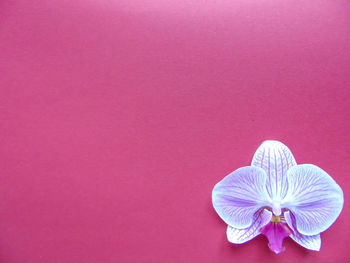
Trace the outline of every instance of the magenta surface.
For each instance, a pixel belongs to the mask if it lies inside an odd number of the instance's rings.
[[[313,1],[285,0],[206,1],[126,0],[50,0],[2,0],[0,4],[0,262],[9,263],[33,262],[38,263],[141,262],[276,262],[341,263],[349,262],[350,223],[349,204],[346,199],[350,188],[349,174],[350,168],[350,2],[343,0],[317,0]],[[327,171],[343,189],[345,197],[344,210],[333,226],[322,235],[321,253],[307,251],[288,238],[283,241],[287,251],[276,256],[268,249],[266,237],[260,236],[243,245],[232,245],[226,239],[226,224],[216,215],[211,203],[211,192],[215,184],[235,169],[249,164],[257,147],[266,139],[277,139],[289,146],[298,163],[312,163]]]

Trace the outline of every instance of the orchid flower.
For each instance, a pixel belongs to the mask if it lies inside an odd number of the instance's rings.
[[[283,251],[283,239],[289,236],[300,245],[311,250],[319,251],[321,246],[320,233],[329,228],[335,221],[341,212],[344,202],[342,189],[337,184],[323,169],[311,164],[297,165],[291,152],[283,143],[276,141],[266,141],[257,149],[250,166],[240,168],[228,175],[214,187],[212,194],[213,206],[218,214],[228,226],[227,231],[227,238],[231,243],[240,244],[249,241],[261,233],[267,237],[270,249],[277,254]]]

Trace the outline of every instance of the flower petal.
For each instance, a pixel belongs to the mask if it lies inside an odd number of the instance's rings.
[[[263,169],[255,167],[247,166],[238,169],[227,176],[214,187],[212,195],[212,200],[214,208],[221,218],[229,225],[235,228],[241,229],[249,227],[252,223],[254,213],[260,208],[268,204],[265,184],[266,182],[266,175]]]
[[[285,211],[284,215],[286,222],[291,229],[292,229],[294,233],[289,236],[297,243],[305,248],[306,248],[310,250],[319,251],[321,247],[321,239],[320,234],[312,235],[311,236],[303,235],[296,230],[295,221],[295,220],[294,216],[290,215],[290,211]]]
[[[252,239],[261,233],[260,229],[270,222],[272,217],[272,212],[269,211],[265,209],[261,212],[260,209],[254,216],[254,220],[251,226],[247,228],[243,229],[239,229],[228,226],[227,231],[227,235],[228,241],[232,242],[230,243],[240,244],[244,243]]]
[[[262,144],[257,150],[254,155],[251,165],[256,167],[260,167],[266,171],[268,177],[267,182],[267,190],[271,199],[279,201],[284,198],[287,192],[286,173],[288,169],[297,164],[289,148],[282,143],[278,141],[269,140],[262,143]]]
[[[317,166],[309,164],[304,164],[295,166],[289,169],[287,173],[288,187],[287,195],[283,201],[284,207],[289,208],[296,218],[296,227],[298,232],[305,235],[315,235],[324,231],[332,225],[341,212],[343,205],[343,193],[341,189],[331,177],[327,173]]]
[[[321,245],[321,239],[320,234],[313,235],[311,236],[303,235],[299,233],[298,235],[290,235],[291,238],[297,243],[307,249],[316,251],[320,251]]]

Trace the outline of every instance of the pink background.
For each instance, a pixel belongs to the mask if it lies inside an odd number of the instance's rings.
[[[74,0],[1,0],[0,5],[0,263],[47,262],[102,263],[109,262],[315,262],[350,262],[350,211],[347,199],[342,214],[330,230],[322,234],[322,249],[320,253],[307,251],[289,239],[285,241],[286,253],[276,256],[269,251],[265,237],[261,236],[244,245],[231,245],[226,239],[226,227],[211,206],[211,192],[214,185],[231,171],[249,164],[256,148],[266,139],[279,139],[290,147],[299,163],[314,163],[330,173],[343,189],[346,198],[350,188],[350,2],[346,0],[187,0]]]

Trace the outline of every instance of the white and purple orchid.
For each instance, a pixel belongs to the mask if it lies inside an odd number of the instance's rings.
[[[289,236],[296,242],[307,249],[319,251],[321,246],[320,233],[329,228],[335,221],[341,212],[344,202],[342,189],[337,184],[327,173],[317,166],[310,164],[297,165],[291,151],[283,143],[276,141],[265,141],[258,149],[253,158],[251,165],[237,169],[215,185],[212,194],[212,200],[214,208],[221,218],[228,224],[227,237],[231,243],[239,244],[249,241],[261,233],[268,238],[270,249],[277,254],[283,251],[283,239]]]

